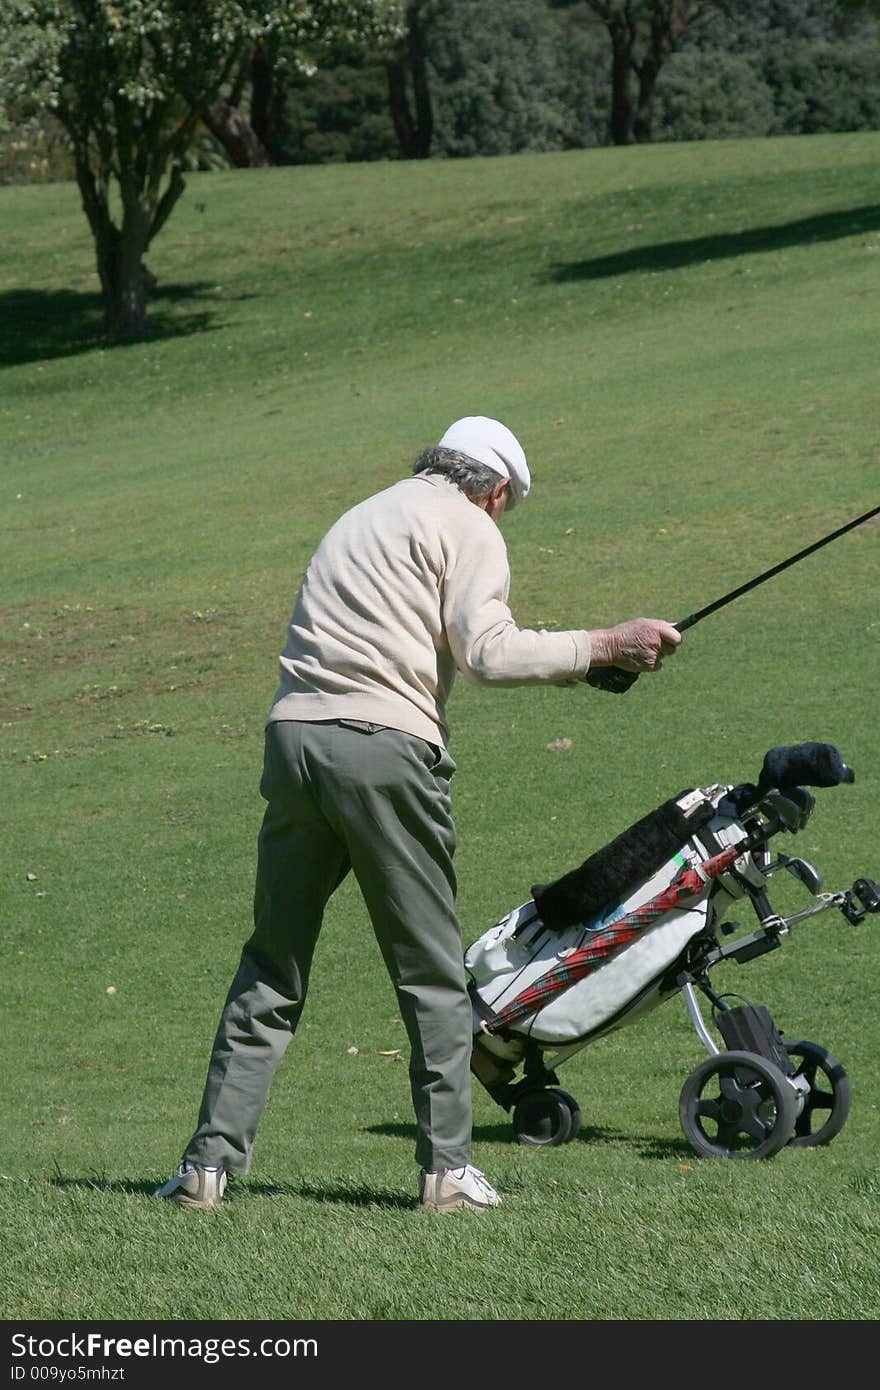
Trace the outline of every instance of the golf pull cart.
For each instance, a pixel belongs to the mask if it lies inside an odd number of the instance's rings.
[[[688,1076],[680,1094],[679,1117],[686,1138],[698,1155],[733,1158],[769,1158],[785,1145],[814,1146],[827,1143],[843,1128],[851,1105],[848,1079],[838,1060],[818,1043],[781,1036],[767,1008],[713,990],[709,973],[724,960],[744,963],[779,947],[795,925],[836,906],[851,925],[880,910],[880,888],[865,876],[843,891],[823,892],[819,873],[803,859],[769,849],[775,835],[803,831],[816,802],[809,788],[853,781],[853,773],[830,744],[807,743],[769,750],[757,784],[714,785],[685,792],[656,809],[560,880],[532,888],[532,898],[506,915],[468,948],[465,957],[474,1017],[473,1072],[494,1100],[512,1115],[514,1134],[523,1145],[557,1145],[574,1139],[582,1122],[577,1102],[558,1085],[556,1068],[589,1044],[680,993],[708,1057]],[[783,917],[771,907],[768,881],[782,870],[794,876],[813,899],[805,908]],[[748,901],[757,917],[755,929],[736,935],[739,924],[726,921],[729,910]],[[708,1003],[720,1046],[705,1018],[699,995]]]

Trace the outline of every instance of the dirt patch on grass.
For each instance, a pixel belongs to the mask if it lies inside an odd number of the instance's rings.
[[[129,699],[222,684],[235,656],[247,645],[262,639],[243,615],[219,608],[187,609],[164,613],[144,606],[65,604],[50,610],[36,605],[0,612],[0,720],[15,722],[29,717],[37,709],[46,713],[69,713],[71,706],[87,707],[122,703]]]

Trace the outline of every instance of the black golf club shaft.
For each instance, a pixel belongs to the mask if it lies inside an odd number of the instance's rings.
[[[876,506],[841,527],[734,589],[673,625],[681,633],[724,606],[773,577],[825,545],[880,513],[880,506]],[[587,673],[586,682],[596,688],[623,694],[638,679],[638,673],[626,671],[619,667],[611,666],[598,668]]]
[[[772,567],[673,625],[679,632],[683,632],[711,614],[842,535],[880,513],[879,505],[847,523],[833,532]]]

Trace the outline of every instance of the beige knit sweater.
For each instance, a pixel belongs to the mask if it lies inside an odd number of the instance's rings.
[[[352,507],[331,528],[312,557],[298,594],[281,660],[281,679],[268,720],[318,720],[348,718],[381,724],[445,745],[448,735],[446,705],[457,668],[474,683],[513,686],[530,683],[565,683],[585,676],[591,658],[588,631],[553,632],[518,629],[507,605],[510,576],[506,547],[499,527],[444,476],[433,474],[410,477]]]

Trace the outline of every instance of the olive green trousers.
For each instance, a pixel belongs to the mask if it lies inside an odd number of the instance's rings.
[[[416,1159],[425,1168],[459,1167],[469,1161],[472,1125],[470,1063],[473,1017],[466,989],[460,929],[455,910],[456,883],[452,862],[456,839],[448,788],[455,764],[444,749],[402,732],[358,721],[283,721],[267,725],[261,793],[268,803],[259,835],[253,933],[245,945],[223,1009],[212,1052],[196,1130],[185,1150],[186,1159],[244,1174],[249,1169],[256,1130],[265,1107],[273,1075],[296,1029],[306,998],[311,963],[327,901],[350,869],[355,873],[396,995],[410,1046],[410,1085],[417,1126]],[[336,983],[340,993],[358,987],[340,971]]]

